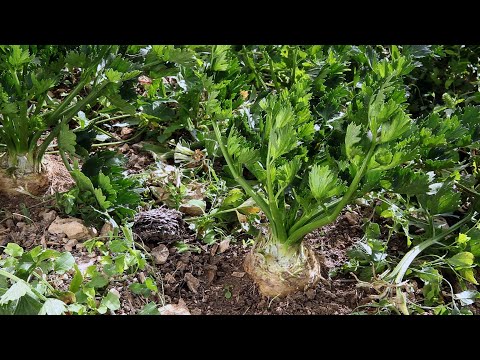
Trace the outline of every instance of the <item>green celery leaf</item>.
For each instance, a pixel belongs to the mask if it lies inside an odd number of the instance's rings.
[[[20,257],[23,255],[24,251],[22,247],[15,243],[8,243],[4,251],[7,255],[9,255],[13,257]]]
[[[24,296],[26,293],[30,291],[30,286],[22,281],[18,281],[11,286],[0,298],[0,305],[2,305],[6,304],[11,301],[17,300]]]
[[[78,264],[74,264],[75,273],[71,281],[69,288],[70,291],[74,293],[78,291],[83,281],[83,276],[80,270],[77,265]]]
[[[43,305],[39,312],[39,315],[59,315],[64,314],[67,309],[66,305],[63,301],[57,300],[59,299],[48,298]]]
[[[70,252],[64,252],[55,260],[54,265],[54,270],[59,274],[63,274],[73,268],[75,263],[75,259],[74,258]]]
[[[466,268],[468,268],[472,266],[475,258],[473,254],[469,252],[461,252],[457,254],[446,260],[449,264],[453,266],[457,269]]]
[[[354,145],[360,141],[362,139],[358,136],[360,135],[362,131],[362,127],[353,123],[350,123],[347,127],[345,138],[345,148],[347,157],[351,160],[353,159],[355,155],[356,155],[362,152],[359,148],[355,148]]]

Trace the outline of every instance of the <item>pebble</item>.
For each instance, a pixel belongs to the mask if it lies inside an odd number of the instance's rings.
[[[7,228],[11,229],[15,227],[15,224],[13,220],[12,219],[8,219],[8,221],[7,219],[5,223],[7,227]]]
[[[52,211],[43,211],[39,213],[39,215],[47,225],[49,225],[54,221],[57,216],[57,214],[55,210],[50,210]]]
[[[25,227],[26,225],[26,223],[24,222],[17,222],[16,227],[17,225],[17,228],[21,229]]]
[[[307,297],[309,300],[313,300],[315,298],[316,294],[316,293],[315,289],[308,289],[305,293]]]
[[[13,214],[12,217],[14,221],[21,221],[25,219],[25,217],[23,215],[19,214]]]
[[[74,246],[76,246],[78,243],[78,241],[74,239],[70,239],[72,240],[68,240],[68,241],[64,247],[65,251],[67,251],[71,252]]]

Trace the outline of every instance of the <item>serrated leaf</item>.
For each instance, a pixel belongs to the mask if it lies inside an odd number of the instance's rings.
[[[281,166],[277,168],[277,178],[281,187],[286,187],[292,182],[299,171],[301,167],[301,160],[299,157],[295,157],[293,160],[286,163]]]
[[[22,247],[15,243],[8,243],[4,251],[7,255],[9,255],[13,257],[20,257],[23,255],[24,251]]]
[[[58,136],[58,145],[60,149],[61,150],[73,155],[75,154],[76,138],[76,136],[74,132],[69,129],[68,125],[64,124],[61,128],[60,132]]]
[[[78,264],[74,264],[75,273],[71,281],[69,288],[70,291],[74,293],[78,291],[83,281],[83,276],[80,270],[77,265]]]
[[[473,284],[478,285],[480,285],[479,284],[476,279],[474,274],[474,270],[472,268],[468,268],[466,269],[461,269],[459,270],[461,275],[468,281]]]
[[[107,200],[105,195],[103,194],[102,189],[96,188],[95,188],[93,192],[101,208],[106,211],[112,207],[112,203],[108,201]]]
[[[428,175],[424,173],[420,172],[416,172],[408,168],[401,168],[391,174],[390,178],[391,182],[391,190],[395,192],[400,194],[411,195],[415,195],[426,194],[429,190],[429,186],[430,180]]]
[[[360,141],[362,139],[358,136],[360,135],[362,131],[362,127],[359,125],[354,124],[356,123],[350,123],[347,127],[345,138],[345,146],[346,154],[349,159],[353,159],[353,157],[359,153],[358,149],[354,149],[354,145]]]
[[[107,78],[110,82],[116,83],[120,81],[122,78],[122,74],[119,72],[115,70],[111,69],[107,69],[105,72],[105,74]]]
[[[18,45],[13,45],[10,47],[11,51],[10,55],[8,58],[8,63],[10,63],[14,69],[20,69],[24,66],[23,65],[31,61],[30,53],[29,53],[28,49],[22,49],[22,47]]]
[[[449,264],[453,266],[457,269],[466,268],[468,268],[472,266],[475,258],[473,254],[469,252],[461,252],[457,254],[446,260]]]
[[[64,314],[67,309],[66,304],[58,299],[48,298],[43,305],[39,312],[39,315],[59,315]]]
[[[75,264],[75,260],[71,253],[69,252],[63,252],[54,262],[54,270],[59,274],[63,274],[73,268],[74,264]]]
[[[87,287],[96,288],[101,288],[105,287],[108,283],[108,278],[103,275],[99,273],[95,273],[91,280],[86,284]]]
[[[68,64],[70,68],[76,67],[77,68],[84,68],[88,61],[87,59],[87,55],[86,53],[70,51],[67,55],[65,59],[66,63]]]
[[[464,233],[460,233],[457,238],[457,240],[456,240],[458,244],[466,244],[471,238],[465,234]]]
[[[313,196],[319,201],[324,200],[325,198],[333,196],[339,193],[341,189],[337,184],[338,179],[330,169],[326,166],[314,165],[309,175],[309,185]]]
[[[120,303],[119,296],[114,292],[110,290],[107,295],[103,298],[101,302],[101,307],[102,305],[104,306],[108,309],[112,311],[118,310],[120,307]]]
[[[127,250],[127,247],[126,247],[124,242],[120,240],[112,240],[109,246],[110,251],[111,251],[114,253],[119,253],[124,251]]]
[[[295,134],[295,132],[291,126],[286,126],[279,129],[277,128],[273,129],[270,133],[270,138],[269,142],[270,146],[270,152],[271,160],[274,161],[283,155],[291,151],[297,144],[297,140]]]
[[[26,293],[30,291],[30,289],[29,285],[28,285],[22,281],[18,281],[13,284],[0,298],[0,305],[3,305],[9,303],[9,302],[17,300],[24,296]]]
[[[102,171],[100,171],[98,175],[98,187],[101,188],[103,193],[106,194],[106,198],[111,202],[114,201],[117,197],[117,193],[112,185],[110,177],[104,175]]]
[[[444,182],[435,194],[427,194],[418,195],[418,199],[420,203],[424,208],[428,209],[430,214],[433,215],[447,213],[451,213],[458,209],[461,203],[461,194],[453,189],[452,183]]]
[[[93,194],[95,189],[94,187],[89,177],[88,177],[79,170],[75,169],[74,170],[70,172],[80,190],[85,191],[89,191]]]
[[[398,138],[402,135],[410,128],[410,124],[411,120],[407,114],[401,110],[398,106],[393,115],[393,119],[389,122],[382,123],[380,142],[383,143],[391,141]]]
[[[212,54],[212,69],[215,71],[225,71],[228,69],[229,63],[230,63],[228,57],[227,59],[227,54],[230,47],[229,45],[217,45],[213,47]]]

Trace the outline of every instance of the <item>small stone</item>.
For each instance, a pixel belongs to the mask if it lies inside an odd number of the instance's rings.
[[[110,232],[113,232],[113,225],[111,223],[107,222],[105,222],[102,227],[100,231],[100,237],[107,237]]]
[[[176,270],[183,271],[185,270],[187,266],[188,265],[181,261],[178,261],[176,265]]]
[[[213,256],[215,255],[217,251],[219,246],[218,244],[214,244],[211,249],[210,251],[210,255]]]
[[[95,227],[89,227],[88,230],[91,236],[92,237],[96,237],[98,236],[98,232]]]
[[[64,219],[57,217],[48,228],[48,232],[52,234],[58,234],[62,233],[66,235],[70,239],[75,239],[79,241],[90,239],[92,237],[91,233],[82,220],[74,218],[68,218]]]
[[[169,251],[167,247],[163,244],[160,244],[160,245],[152,249],[151,254],[153,256],[155,265],[156,264],[165,264],[167,260],[169,255]]]
[[[350,225],[355,226],[353,225],[357,225],[358,219],[357,221],[357,217],[353,214],[354,213],[349,212],[345,213],[344,217]]]
[[[17,222],[16,226],[17,226],[18,229],[21,229],[25,227],[26,225],[26,223],[24,222]]]
[[[309,300],[313,300],[315,298],[316,294],[316,293],[315,289],[308,289],[305,293],[307,297]]]
[[[229,247],[230,241],[229,239],[224,239],[226,240],[222,240],[219,245],[218,253],[222,253],[226,251]]]
[[[243,278],[245,274],[245,272],[234,272],[231,274],[233,277],[242,278]]]
[[[186,281],[188,289],[190,290],[196,294],[198,293],[198,289],[200,285],[200,281],[190,273],[186,273],[184,277],[185,282]]]
[[[55,210],[50,210],[52,211],[43,211],[39,214],[40,216],[46,224],[48,226],[54,221],[57,216],[57,214]]]
[[[180,299],[177,305],[173,304],[169,304],[158,309],[161,315],[191,315],[185,303],[182,299]]]
[[[217,270],[217,266],[215,265],[206,264],[204,268],[206,273],[207,283],[209,285],[212,283],[215,277]]]
[[[13,220],[17,222],[20,221],[24,220],[25,218],[26,217],[20,214],[14,213],[12,216]]]
[[[66,244],[64,247],[65,251],[71,252],[74,246],[76,246],[78,243],[79,242],[75,239],[70,239]]]
[[[7,228],[11,229],[15,227],[15,224],[13,220],[12,219],[8,219],[8,221],[7,219],[5,223],[7,227]]]

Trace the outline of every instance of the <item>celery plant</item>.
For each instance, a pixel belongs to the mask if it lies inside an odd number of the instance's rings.
[[[48,147],[58,134],[62,125],[67,123],[83,108],[97,99],[113,81],[110,73],[104,71],[106,58],[115,50],[112,46],[89,46],[81,47],[78,52],[72,51],[66,54],[59,51],[52,51],[50,46],[48,51],[27,46],[0,46],[0,142],[3,146],[4,156],[1,167],[10,169],[17,176],[41,172],[41,161]],[[55,87],[61,78],[62,72],[65,67],[78,68],[81,72],[80,78],[68,95],[61,101],[52,98],[50,91]],[[86,89],[89,93],[83,97],[79,95]],[[42,141],[42,137],[47,130],[51,131]]]
[[[258,102],[258,111],[249,122],[238,122],[231,127],[225,143],[219,125],[224,118],[212,123],[222,153],[234,178],[262,210],[268,220],[268,234],[258,242],[253,254],[255,260],[252,267],[252,256],[245,264],[245,268],[259,285],[262,293],[272,296],[283,295],[316,283],[320,275],[318,271],[304,271],[312,265],[311,252],[302,243],[305,236],[312,231],[335,221],[346,205],[376,186],[385,172],[413,157],[413,151],[409,147],[408,133],[410,129],[411,120],[405,109],[406,95],[400,78],[414,68],[410,62],[399,54],[397,48],[391,60],[384,59],[373,64],[373,73],[367,74],[360,90],[352,90],[345,118],[331,122],[337,139],[342,139],[342,144],[317,141],[315,126],[321,120],[315,118],[311,111],[312,95],[310,91],[311,81],[308,77],[299,78],[289,89],[283,89],[277,94],[269,94]],[[256,180],[247,180],[243,175],[247,169]],[[295,285],[295,278],[309,277],[308,282],[302,281]],[[275,275],[280,279],[275,285]]]

